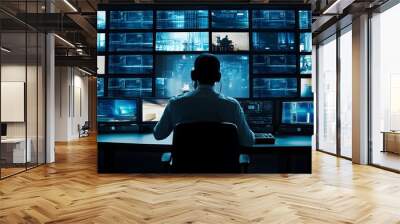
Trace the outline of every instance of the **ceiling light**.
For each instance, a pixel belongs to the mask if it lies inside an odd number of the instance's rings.
[[[10,53],[12,51],[4,47],[1,47],[1,49],[0,47],[1,51],[3,51],[7,53]]]
[[[63,0],[65,4],[67,4],[74,12],[78,12],[78,10],[67,0]]]
[[[56,34],[53,35],[58,38],[58,39],[62,41],[66,44],[73,48],[75,48],[75,44],[74,46],[73,44],[62,37]]]

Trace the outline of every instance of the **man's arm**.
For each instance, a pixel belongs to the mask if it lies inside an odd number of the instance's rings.
[[[239,141],[242,146],[250,146],[254,145],[255,141],[255,137],[253,132],[252,131],[249,127],[245,118],[245,115],[239,103],[237,103],[236,110],[236,124],[238,129]]]
[[[168,103],[159,122],[156,125],[153,131],[153,132],[155,139],[160,140],[167,138],[171,133],[172,132],[174,127],[173,128],[171,113],[170,104]]]

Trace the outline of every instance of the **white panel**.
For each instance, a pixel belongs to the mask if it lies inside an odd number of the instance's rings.
[[[24,98],[25,93],[24,82],[1,82],[1,122],[24,122],[24,108],[25,96]]]

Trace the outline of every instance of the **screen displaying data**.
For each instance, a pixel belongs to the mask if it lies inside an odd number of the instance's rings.
[[[97,51],[100,52],[104,52],[105,50],[106,42],[106,38],[105,33],[98,33],[97,36]]]
[[[108,92],[109,96],[116,97],[144,97],[151,96],[152,94],[152,79],[150,78],[110,78],[108,81]]]
[[[254,55],[253,58],[253,73],[256,74],[295,74],[296,72],[296,55]]]
[[[253,10],[253,28],[274,29],[293,29],[296,27],[295,12],[294,10]]]
[[[187,54],[185,55],[160,55],[156,57],[156,72],[157,76],[156,83],[157,97],[169,97],[179,95],[188,91],[193,90],[193,84],[190,75],[195,59],[199,55]],[[249,59],[247,55],[217,55],[221,63],[221,71],[222,75],[221,82],[221,93],[228,96],[235,97],[248,97],[249,93],[249,68],[248,61]],[[217,83],[216,90],[220,88]]]
[[[208,32],[156,32],[156,50],[159,51],[209,51],[209,45]]]
[[[297,79],[295,78],[257,78],[253,79],[253,96],[256,97],[293,97],[297,96]]]
[[[120,30],[127,29],[152,29],[153,25],[153,11],[151,10],[147,10],[145,11],[111,11],[110,14],[110,29],[122,29]]]
[[[213,32],[212,35],[212,51],[217,52],[224,52],[243,51],[248,51],[249,49],[249,33],[247,32]]]
[[[312,52],[312,34],[310,33],[301,33],[300,36],[300,42],[299,46],[300,48],[300,52]]]
[[[155,122],[159,121],[168,103],[168,99],[155,99],[151,98],[153,99],[143,99],[142,104],[142,121],[145,122]]]
[[[108,69],[108,73],[111,74],[148,74],[152,73],[153,69],[153,56],[151,55],[110,55],[109,58],[108,65],[109,63]]]
[[[282,123],[285,124],[292,124],[311,125],[313,124],[314,114],[314,109],[313,102],[311,101],[301,101],[297,102],[283,102],[282,105]]]
[[[104,78],[100,77],[98,77],[97,80],[97,96],[99,97],[103,97],[104,95],[104,89],[105,85],[104,82]]]
[[[312,72],[312,56],[310,55],[301,55],[300,58],[300,62],[299,60],[300,66],[300,73],[303,74],[311,74]]]
[[[313,97],[312,86],[312,82],[311,78],[302,78],[301,81],[301,97]]]
[[[132,99],[128,100],[129,99],[109,99],[99,98],[97,104],[97,121],[100,122],[137,122],[137,101]]]
[[[106,27],[106,11],[97,11],[97,29],[102,30],[100,29],[105,29]]]
[[[248,11],[246,10],[213,10],[212,12],[211,10],[212,21],[212,25],[211,23],[212,28],[225,29],[245,29],[249,27]]]
[[[157,10],[157,14],[156,27],[158,29],[208,29],[208,10],[162,10],[158,11]]]
[[[289,32],[254,32],[253,35],[253,39],[252,41],[254,50],[257,51],[294,51],[296,50],[295,37],[295,33]]]
[[[311,29],[312,14],[310,10],[300,10],[299,13],[299,28],[302,29]]]
[[[109,36],[109,51],[111,52],[142,51],[152,51],[153,49],[153,33],[149,32],[143,33],[138,33],[134,32],[136,33],[110,33]]]

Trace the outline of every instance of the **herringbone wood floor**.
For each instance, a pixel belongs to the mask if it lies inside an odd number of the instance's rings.
[[[0,223],[174,223],[332,223],[400,223],[400,175],[371,167],[354,165],[348,161],[317,152],[313,153],[313,175],[307,175],[135,175],[97,175],[96,170],[96,146],[94,138],[87,139],[66,144],[57,144],[57,163],[43,166],[19,175],[0,181]]]

